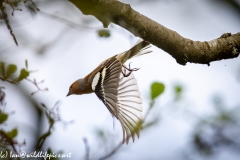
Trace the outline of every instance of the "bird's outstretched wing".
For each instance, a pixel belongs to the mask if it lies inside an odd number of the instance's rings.
[[[103,102],[110,112],[113,115],[119,120],[122,126],[123,132],[123,142],[128,142],[131,136],[134,142],[135,137],[136,133],[139,139],[142,120],[142,103],[139,91],[138,90],[137,82],[132,72],[128,77],[123,77],[122,70],[122,66],[121,62],[114,57],[110,59],[94,77],[92,83],[92,88],[95,92],[99,99]]]
[[[140,135],[140,131],[142,128],[142,102],[141,97],[136,80],[133,73],[126,77],[125,78],[121,72],[120,77],[120,79],[118,89],[118,98],[117,96],[118,102],[119,112],[119,116],[118,118],[123,128],[123,136],[127,143],[128,143],[131,134],[134,143],[135,134],[136,132],[138,139]]]

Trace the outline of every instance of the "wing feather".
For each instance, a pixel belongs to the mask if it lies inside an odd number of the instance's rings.
[[[131,136],[134,142],[134,138],[135,132],[137,135],[139,139],[140,133],[140,129],[143,127],[141,126],[142,120],[142,102],[136,79],[135,78],[133,73],[131,73],[128,77],[124,77],[121,73],[120,76],[120,81],[118,91],[118,105],[121,115],[122,119],[125,119],[125,121],[123,120],[125,127],[122,128],[126,130],[126,126],[129,130],[124,132],[128,133],[127,137],[128,135],[129,137],[129,132],[131,132]],[[128,143],[128,139],[129,138],[125,137],[127,143]],[[128,123],[130,124],[125,124]]]
[[[140,134],[142,118],[142,102],[140,93],[138,89],[137,82],[132,72],[127,78],[122,75],[122,66],[121,62],[117,59],[113,57],[113,58],[105,63],[100,71],[101,74],[97,75],[98,82],[95,88],[95,94],[99,97],[106,106],[112,115],[116,117],[120,122],[123,132],[123,142],[128,143],[131,136],[133,141],[135,140],[135,133],[139,139]]]

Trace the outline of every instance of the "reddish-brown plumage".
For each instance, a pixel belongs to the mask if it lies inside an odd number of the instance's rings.
[[[83,78],[85,82],[84,84],[85,86],[83,90],[79,90],[79,83],[77,79],[75,82],[72,83],[72,84],[69,89],[69,93],[66,95],[68,96],[72,94],[80,95],[83,94],[87,94],[95,92],[92,89],[91,84],[94,77],[102,68],[105,64],[110,58],[104,61],[96,68],[90,73],[86,76]]]
[[[127,60],[133,57],[145,54],[152,52],[145,50],[150,47],[150,43],[146,41],[140,40],[130,49],[124,52],[111,57],[103,62],[89,74],[83,78],[77,80],[70,86],[68,96],[74,94],[80,95],[83,94],[87,94],[95,92],[97,96],[104,104],[112,115],[116,117],[122,125],[123,133],[123,143],[126,139],[127,144],[131,136],[134,142],[135,133],[139,139],[141,127],[142,119],[142,102],[140,93],[138,89],[137,82],[132,72],[139,70],[136,68],[131,69],[129,64],[129,68],[125,67],[124,64]],[[126,75],[126,70],[130,72]]]

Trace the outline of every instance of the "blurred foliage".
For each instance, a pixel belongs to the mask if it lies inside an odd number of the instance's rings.
[[[175,97],[174,95],[175,99],[174,97],[175,101],[177,101],[181,99],[183,91],[183,86],[179,85],[175,85],[174,88]]]
[[[2,113],[1,111],[0,116],[0,124],[4,123],[8,118],[8,114]]]
[[[156,99],[157,98],[162,94],[163,94],[165,89],[165,85],[163,83],[159,82],[153,82],[150,86],[150,95],[151,95],[149,107],[143,120],[143,129],[146,129],[151,127],[155,125],[159,122],[160,119],[158,115],[156,116],[151,116],[151,120],[147,121],[146,120],[147,117],[149,113],[152,109],[155,103],[154,102]]]
[[[7,9],[11,9],[12,11],[12,16],[14,16],[15,11],[22,11],[22,9],[18,8],[21,4],[25,4],[25,7],[32,12],[29,13],[32,13],[34,9],[35,10],[39,10],[36,6],[34,2],[31,0],[0,0],[0,19],[4,20],[4,22],[10,33],[13,38],[14,41],[17,46],[18,44],[17,40],[13,32],[12,28],[10,24],[9,17],[7,10]],[[31,4],[30,6],[28,2],[32,3]]]
[[[25,67],[27,68],[22,68],[19,75],[17,77],[15,73],[17,70],[17,66],[14,64],[12,64],[6,65],[5,62],[0,62],[0,80],[8,82],[12,84],[18,84],[23,80],[25,79],[30,82],[34,85],[36,86],[37,90],[31,93],[31,95],[33,95],[39,91],[47,91],[48,89],[49,88],[45,88],[43,89],[39,87],[39,84],[44,82],[44,80],[43,80],[39,82],[38,83],[36,79],[32,80],[28,79],[29,75],[34,71],[29,71],[28,68],[28,62],[26,59],[25,63]]]
[[[193,144],[198,152],[201,153],[206,156],[214,156],[214,155],[219,153],[219,151],[225,151],[230,150],[235,152],[240,155],[240,141],[239,137],[240,133],[240,108],[239,106],[232,109],[225,109],[229,107],[223,106],[223,102],[221,98],[217,97],[218,98],[214,98],[215,112],[215,114],[202,118],[199,119],[193,134]]]
[[[48,121],[48,130],[40,136],[37,142],[36,149],[38,151],[40,151],[42,149],[43,145],[46,140],[46,139],[50,137],[52,133],[53,127],[57,122],[61,122],[65,123],[66,126],[67,122],[64,122],[60,117],[59,112],[59,108],[60,102],[58,102],[60,101],[56,102],[54,106],[50,109],[47,108],[45,104],[41,103],[41,105],[44,109],[45,111],[45,115]]]
[[[10,64],[6,65],[5,62],[0,62],[0,80],[10,82],[8,83],[16,84],[23,80],[24,79],[26,79],[29,75],[31,71],[28,71],[28,64],[27,59],[25,62],[26,68],[22,68],[19,75],[17,76],[14,75],[17,70],[17,66],[14,64]]]
[[[102,37],[107,38],[111,36],[109,35],[111,35],[109,30],[103,29],[102,30],[98,30],[98,33],[99,37]]]
[[[17,128],[16,128],[12,129],[12,130],[7,132],[6,135],[7,133],[8,138],[12,139],[16,137],[18,133],[18,132]]]
[[[164,92],[165,87],[162,83],[158,82],[154,82],[153,84],[152,82],[151,89],[151,100],[153,101]]]
[[[17,127],[15,127],[9,131],[5,131],[3,128],[7,125],[7,121],[10,114],[9,113],[5,113],[6,104],[5,100],[6,94],[3,90],[6,88],[0,86],[0,128],[1,126],[0,133],[0,153],[6,153],[7,151],[7,154],[1,155],[0,158],[12,159],[16,159],[13,157],[9,157],[10,153],[18,155],[21,153],[21,147],[26,145],[26,144],[25,140],[21,143],[16,140],[18,133],[19,132]],[[64,122],[60,117],[58,111],[59,113],[59,102],[56,102],[52,109],[48,109],[45,104],[41,104],[44,110],[45,110],[45,114],[48,121],[49,126],[47,131],[41,135],[36,139],[34,140],[38,143],[36,143],[35,151],[42,151],[43,149],[43,145],[46,140],[46,139],[50,137],[53,129],[53,127],[57,122],[61,122],[65,125],[69,124],[69,122]],[[48,148],[47,153],[50,154],[55,155],[50,159],[58,160],[61,156],[63,152],[61,151],[60,151],[56,153],[52,152],[51,148]],[[66,154],[65,156],[67,157],[71,156]],[[17,159],[21,159],[20,157],[15,158]],[[56,157],[54,156],[57,155]]]
[[[9,155],[10,151],[14,151],[12,152],[18,154],[18,150],[16,148],[21,146],[24,145],[25,145],[25,141],[21,143],[19,143],[16,139],[16,138],[18,134],[18,129],[16,128],[14,128],[9,131],[5,131],[2,127],[5,123],[6,125],[9,115],[9,113],[5,113],[5,111],[4,111],[6,106],[5,97],[6,95],[4,91],[5,88],[0,86],[0,122],[0,128],[1,126],[0,133],[0,154],[1,156],[1,152],[8,152],[7,157],[4,157],[0,156],[0,158],[3,158],[10,159]]]

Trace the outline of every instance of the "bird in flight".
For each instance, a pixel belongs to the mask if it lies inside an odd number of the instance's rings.
[[[111,114],[119,120],[122,127],[123,133],[123,144],[126,140],[127,145],[131,136],[134,143],[135,135],[139,138],[142,127],[142,102],[140,93],[138,87],[137,82],[132,72],[138,70],[138,68],[132,68],[131,70],[130,63],[128,67],[123,64],[129,59],[145,54],[152,52],[149,50],[145,50],[150,47],[150,43],[141,39],[132,47],[132,48],[124,52],[111,57],[102,62],[99,66],[86,76],[73,82],[69,88],[68,96],[74,94],[78,95],[87,94],[95,92],[97,96],[104,104],[107,108]]]

